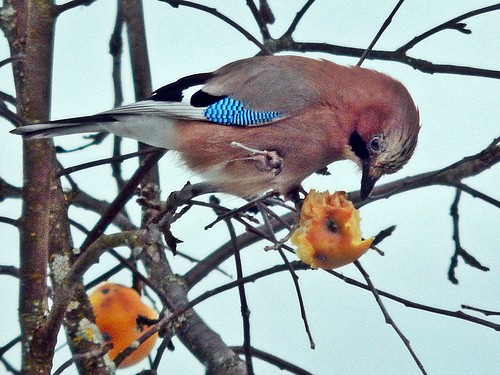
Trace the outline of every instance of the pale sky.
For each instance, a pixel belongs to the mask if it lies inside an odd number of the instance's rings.
[[[454,248],[449,211],[455,192],[451,187],[429,187],[376,202],[361,209],[363,233],[369,236],[393,224],[398,225],[394,234],[380,245],[386,255],[382,257],[371,251],[360,259],[377,288],[419,303],[456,311],[464,304],[495,311],[500,311],[500,222],[497,208],[463,193],[459,209],[462,245],[482,263],[492,269],[485,273],[460,263],[457,270],[458,286],[447,281],[447,271]],[[251,310],[252,346],[285,358],[315,374],[420,374],[404,345],[384,319],[371,294],[342,282],[320,271],[298,273],[316,349],[309,349],[290,275],[285,273],[248,285],[247,290]],[[422,127],[416,154],[402,171],[382,179],[382,183],[445,166],[482,150],[498,135],[500,114],[500,80],[463,76],[422,73],[402,64],[366,60],[363,66],[387,73],[405,84],[419,107]],[[52,119],[90,114],[111,108],[114,102],[108,44],[115,17],[114,2],[100,0],[88,7],[79,7],[63,15],[57,23],[53,85]],[[254,55],[258,50],[240,34],[211,16],[192,9],[174,8],[154,0],[145,0],[146,25],[154,89],[188,74],[209,71],[237,59]],[[408,339],[429,374],[500,374],[500,335],[492,329],[456,319],[412,309],[384,299],[387,310]],[[296,41],[313,41],[366,48],[396,1],[343,1],[317,1],[307,13],[294,34]],[[498,11],[465,20],[472,34],[466,35],[450,29],[432,36],[408,54],[437,63],[462,65],[500,70],[500,15]],[[419,34],[462,13],[494,3],[486,1],[451,1],[428,2],[406,0],[375,49],[395,49]],[[202,228],[215,218],[202,209],[191,212],[173,226],[175,235],[185,241],[178,249],[200,259],[230,238],[223,224],[205,232]],[[196,309],[211,327],[230,345],[242,345],[242,328],[237,290],[232,290],[200,304]],[[19,186],[22,181],[21,140],[8,132],[12,127],[0,118],[0,174],[7,182]],[[332,164],[330,177],[315,176],[305,181],[305,189],[354,190],[359,186],[360,175],[353,163]],[[1,291],[3,299],[0,347],[17,334],[17,280],[3,276]],[[107,166],[73,176],[82,189],[108,201],[114,198],[116,189]],[[203,367],[175,340],[176,351],[164,355],[160,374],[203,374]],[[174,155],[168,155],[160,162],[163,196],[197,178],[177,165]],[[258,30],[244,1],[220,1],[204,1],[230,17],[259,38]],[[281,263],[279,254],[262,250],[267,243],[260,243],[243,252],[244,272],[248,274]],[[269,1],[277,20],[270,28],[272,36],[280,36],[305,1],[275,1]],[[0,264],[18,265],[17,230],[0,224]],[[500,170],[498,166],[464,182],[496,199],[500,198]],[[66,155],[60,158],[65,167],[111,155],[111,137],[103,147]],[[218,273],[201,282],[191,293],[190,298],[232,280]],[[7,200],[0,203],[0,216],[18,218],[21,202]],[[8,66],[0,69],[0,90],[13,93],[12,78]],[[125,57],[123,77],[126,103],[133,101],[130,74]],[[91,227],[98,217],[73,208],[69,213]],[[283,374],[280,370],[255,359],[256,374]],[[111,257],[106,257],[86,275],[89,281],[112,263]],[[306,54],[345,64],[356,64],[357,59],[320,54]],[[56,143],[68,148],[81,143],[80,135],[56,139]],[[169,257],[172,267],[181,274],[191,266],[183,259]],[[358,280],[363,278],[352,264],[338,270]],[[69,357],[69,349],[63,348],[56,355],[54,370]],[[141,212],[133,199],[128,206],[139,224]],[[0,60],[9,56],[6,40],[0,40]],[[231,258],[222,267],[228,274],[237,275]],[[234,197],[222,201],[229,207],[236,207],[242,202]],[[119,373],[132,374],[147,366],[146,362]],[[19,352],[14,350],[5,357],[18,365]],[[129,276],[121,273],[114,281],[129,284]],[[137,164],[129,161],[125,167],[129,176]],[[472,314],[499,324],[499,318]],[[123,143],[128,151],[135,150],[135,142]],[[80,244],[84,237],[75,230],[75,243]],[[75,373],[74,367],[64,374]]]

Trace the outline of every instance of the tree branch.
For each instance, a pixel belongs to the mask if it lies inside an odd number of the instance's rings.
[[[88,6],[97,0],[71,0],[73,1],[69,1],[66,3],[58,5],[55,6],[55,15],[58,16],[62,13],[68,10],[73,9],[79,6]]]
[[[361,56],[356,66],[361,66],[364,61],[369,53],[373,48],[376,43],[390,24],[391,23],[394,16],[397,12],[405,0],[399,0],[395,7],[394,8],[384,22],[370,44],[365,50]]]
[[[127,201],[131,198],[140,182],[141,182],[143,178],[148,172],[166,152],[168,150],[159,149],[154,154],[148,155],[147,159],[141,164],[139,168],[130,179],[129,179],[124,188],[113,201],[108,208],[106,212],[99,220],[86,238],[81,247],[82,251],[83,251],[102,234],[107,227],[109,225],[122,209]]]
[[[373,60],[391,61],[404,64],[422,72],[432,74],[436,73],[461,75],[500,79],[500,70],[494,70],[463,66],[448,64],[436,64],[426,60],[416,58],[409,56],[402,52],[394,51],[372,50],[367,54],[366,58]],[[355,57],[361,57],[366,49],[343,46],[325,43],[305,42],[297,42],[290,38],[281,38],[273,41],[272,45],[267,45],[272,53],[287,51],[304,52],[321,52],[336,55]]]
[[[19,278],[19,270],[17,267],[4,265],[0,265],[0,275],[8,275],[17,278]]]
[[[247,300],[245,288],[245,284],[238,284],[237,288],[240,300],[240,309],[242,317],[243,327],[243,344],[246,368],[248,375],[252,375],[254,374],[251,350],[250,311]],[[238,246],[237,235],[233,224],[230,218],[226,218],[224,221],[228,229],[232,246],[237,276],[237,280],[243,279],[243,270],[240,252],[240,248]],[[211,203],[219,204],[219,201],[213,195],[211,198]],[[214,209],[216,213],[219,214],[218,210]]]
[[[500,9],[500,4],[496,4],[467,12],[461,15],[443,23],[421,34],[414,38],[409,42],[398,48],[396,51],[405,53],[419,43],[429,37],[437,33],[446,29],[454,28],[460,21],[482,14],[489,12],[495,11]]]
[[[142,251],[141,257],[149,273],[149,278],[168,299],[168,308],[172,311],[183,311],[178,317],[182,316],[182,322],[175,325],[177,327],[176,332],[179,338],[183,343],[202,363],[206,365],[206,375],[213,375],[218,374],[225,375],[247,374],[245,365],[234,352],[230,350],[217,333],[211,330],[193,310],[185,308],[190,305],[187,296],[188,289],[182,279],[174,274],[166,262],[155,260],[151,253]],[[170,316],[165,318],[163,322],[177,321]],[[152,329],[146,333],[154,331]]]
[[[393,195],[422,187],[436,185],[452,186],[453,187],[463,179],[476,175],[490,168],[500,161],[500,137],[494,140],[489,146],[477,154],[463,158],[463,159],[441,169],[412,176],[378,186],[373,191],[371,197],[361,202],[359,192],[354,192],[350,193],[350,198],[357,203],[356,207],[360,207],[380,199],[386,199]]]
[[[261,34],[264,40],[272,39],[271,38],[271,37],[266,23],[262,17],[262,16],[259,10],[256,6],[253,0],[246,0],[247,5],[251,12],[261,32]]]
[[[390,315],[384,305],[377,290],[373,284],[369,275],[364,269],[358,259],[354,264],[358,269],[362,275],[366,282],[368,288],[372,293],[378,305],[384,316],[386,323],[390,325],[394,330],[400,338],[406,347],[408,351],[414,360],[422,374],[427,374],[427,373],[423,365],[411,346],[410,342],[399,328]]]
[[[288,373],[299,375],[313,375],[313,374],[292,363],[286,361],[279,357],[270,354],[261,350],[251,347],[250,352],[253,357],[258,358],[279,368],[279,369]],[[230,347],[234,352],[238,354],[243,354],[244,348],[242,347]]]
[[[450,281],[454,284],[458,284],[458,280],[455,275],[455,271],[458,265],[458,257],[460,257],[464,260],[466,264],[483,271],[489,271],[489,268],[482,265],[470,254],[461,246],[460,238],[459,219],[459,214],[458,207],[461,195],[461,191],[457,188],[454,200],[450,208],[450,215],[452,216],[453,226],[453,235],[452,237],[455,244],[455,250],[453,255],[451,259],[450,266],[448,272],[448,277]]]
[[[180,6],[184,6],[200,10],[207,13],[212,15],[226,23],[242,34],[244,37],[258,47],[263,53],[267,54],[271,54],[271,53],[267,46],[264,45],[259,41],[250,33],[233,20],[217,11],[216,9],[189,1],[179,0],[157,0],[163,2],[164,2],[170,5],[175,8]]]
[[[301,9],[297,13],[289,27],[285,32],[283,36],[283,37],[287,38],[291,37],[291,36],[295,30],[298,24],[308,10],[316,0],[308,0]]]

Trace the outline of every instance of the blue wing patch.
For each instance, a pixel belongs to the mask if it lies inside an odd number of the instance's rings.
[[[257,111],[246,108],[244,106],[240,101],[227,97],[226,97],[210,105],[204,110],[204,114],[208,121],[223,125],[246,126],[262,124],[276,119],[283,116],[277,111]]]

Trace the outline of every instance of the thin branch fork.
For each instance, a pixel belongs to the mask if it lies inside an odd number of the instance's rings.
[[[456,26],[459,22],[472,17],[482,14],[498,10],[500,9],[500,3],[496,4],[471,11],[465,13],[441,24],[419,35],[414,38],[409,42],[400,47],[395,51],[400,52],[406,52],[422,41],[431,36],[441,31],[448,29],[456,29]],[[458,30],[463,30],[463,25],[462,27]]]
[[[298,23],[313,1],[308,1],[297,15],[288,29],[280,38],[266,40],[266,45],[272,53],[284,51],[311,52],[322,52],[337,55],[356,57],[360,58],[358,65],[366,58],[374,60],[381,60],[399,62],[410,66],[425,73],[433,74],[435,73],[474,76],[497,79],[500,79],[500,70],[494,70],[448,64],[436,64],[429,61],[409,56],[406,53],[417,44],[440,31],[447,29],[454,29],[462,32],[469,33],[464,24],[459,23],[459,22],[471,17],[500,9],[500,4],[496,4],[468,12],[443,23],[414,38],[409,42],[393,51],[371,50],[377,40],[379,35],[383,32],[390,22],[392,17],[404,0],[400,0],[368,48],[356,48],[326,43],[316,43],[298,42],[293,39],[292,35]]]
[[[472,267],[476,268],[482,271],[489,271],[489,268],[484,266],[474,257],[462,247],[460,239],[459,218],[459,211],[458,209],[461,196],[461,190],[457,189],[454,200],[450,208],[450,214],[452,218],[453,226],[453,235],[452,237],[455,244],[455,249],[454,253],[451,258],[450,266],[448,272],[448,279],[454,284],[458,284],[458,280],[455,275],[455,271],[458,265],[458,257],[461,257],[465,263]]]
[[[366,58],[372,60],[391,61],[404,64],[422,72],[432,74],[438,73],[443,74],[450,74],[499,79],[500,79],[500,70],[495,70],[449,64],[437,64],[426,60],[413,57],[399,51],[379,50],[372,50],[367,54]],[[280,38],[273,41],[272,45],[267,45],[273,53],[287,51],[304,52],[321,52],[336,55],[360,58],[366,49],[326,43],[308,42],[298,42],[290,38]]]
[[[191,8],[197,9],[212,15],[226,23],[242,34],[244,37],[260,49],[262,53],[271,54],[271,51],[251,34],[237,23],[228,17],[221,13],[217,11],[217,9],[200,4],[191,1],[179,0],[157,0],[166,3],[176,8],[180,6],[185,6]]]

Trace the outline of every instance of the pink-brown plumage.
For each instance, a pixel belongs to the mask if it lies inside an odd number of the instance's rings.
[[[314,127],[320,117],[328,118],[329,111],[324,109],[303,113],[293,118],[278,121],[271,126],[258,126],[246,128],[213,126],[193,122],[187,126],[181,124],[175,125],[179,136],[176,149],[187,166],[201,174],[222,190],[239,196],[250,197],[271,189],[285,194],[300,184],[305,178],[334,161],[342,158],[343,142],[347,137],[314,131]],[[260,162],[247,159],[252,154],[238,146],[226,147],[233,142],[238,142],[250,148],[262,151],[276,151],[283,160],[281,172],[277,175],[259,170]],[[278,139],[276,132],[283,133]],[[331,150],[327,154],[324,150]]]
[[[13,131],[29,137],[49,136],[87,131],[106,131],[178,151],[186,165],[223,191],[249,198],[271,189],[286,194],[300,185],[304,178],[338,160],[349,159],[359,164],[363,172],[361,193],[365,198],[381,175],[398,171],[408,160],[414,151],[419,131],[418,112],[408,92],[401,83],[383,74],[363,68],[341,66],[328,61],[294,56],[262,56],[233,62],[210,74],[194,75],[180,80],[153,93],[151,100],[140,102],[88,117],[25,126]],[[245,112],[241,120],[227,120],[229,125],[216,124],[206,110],[207,106],[223,113],[233,111],[233,106],[241,106]],[[180,103],[182,91],[192,84],[204,84],[187,104]],[[223,98],[229,98],[229,109],[220,103]]]

